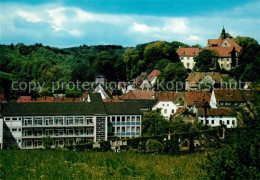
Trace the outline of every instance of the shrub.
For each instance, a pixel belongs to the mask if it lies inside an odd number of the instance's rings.
[[[43,139],[43,145],[45,149],[51,149],[51,147],[54,143],[53,139],[49,136],[45,137]]]
[[[179,148],[178,137],[176,134],[175,136],[170,139],[172,140],[167,140],[164,148],[164,153],[166,153],[170,155],[174,155],[179,154],[180,150]]]
[[[163,146],[158,140],[154,139],[149,139],[146,143],[146,150],[150,151],[154,151],[161,152],[163,150]]]

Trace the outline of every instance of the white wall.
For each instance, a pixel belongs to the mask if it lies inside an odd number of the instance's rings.
[[[221,116],[217,116],[211,117],[213,116],[209,116],[207,117],[208,123],[207,125],[214,127],[222,125],[220,123],[222,120],[222,124],[227,126],[227,128],[232,128],[237,127],[237,118],[234,116],[225,116],[219,117]],[[205,119],[205,117],[203,116],[198,116],[199,121],[203,120],[203,124],[206,124]],[[231,123],[234,121],[234,124]],[[214,123],[212,121],[213,119]],[[229,120],[229,124],[228,122]]]
[[[190,56],[189,57],[185,56],[181,56],[180,59],[186,69],[191,69],[191,71],[194,67],[195,66],[194,57]],[[188,66],[187,62],[188,64],[189,62],[189,68]]]
[[[4,119],[0,118],[0,149],[4,148],[3,147],[3,120]]]
[[[158,103],[153,106],[152,110],[161,109],[161,115],[162,115],[167,119],[169,119],[171,114],[175,113],[177,111],[178,107],[178,106],[171,101],[159,101]]]

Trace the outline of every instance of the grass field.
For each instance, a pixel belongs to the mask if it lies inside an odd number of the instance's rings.
[[[141,154],[126,152],[117,153],[109,152],[84,152],[62,151],[55,151],[33,150],[29,151],[23,150],[18,151],[12,150],[2,150],[0,153],[0,179],[106,179],[110,179],[114,178],[121,179],[135,179],[133,178],[142,179],[203,179],[203,173],[198,164],[204,158],[204,154],[194,154],[178,156],[157,155]]]

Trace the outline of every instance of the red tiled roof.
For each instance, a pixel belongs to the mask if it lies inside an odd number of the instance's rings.
[[[209,116],[235,116],[235,111],[233,109],[227,108],[222,108],[220,109],[207,109],[206,111],[206,115]],[[203,108],[198,108],[198,116],[205,116],[205,109]]]
[[[241,102],[252,101],[252,92],[249,90],[214,90],[214,93],[217,101],[232,102]]]
[[[221,82],[222,77],[223,78],[226,78],[230,76],[227,74],[221,74],[218,72],[193,72],[188,76],[187,80],[189,84],[194,86],[195,87],[196,87],[196,83],[199,83],[202,78],[207,75],[211,76],[215,81],[220,82]]]
[[[176,116],[176,115],[181,113],[185,111],[186,110],[188,109],[186,107],[182,107],[180,108],[179,108],[176,112],[172,114],[172,116]]]
[[[173,91],[156,91],[155,94],[155,98],[160,100],[165,99],[167,99],[174,102],[178,96],[179,94],[177,92]]]
[[[181,56],[197,56],[200,50],[199,48],[179,48],[177,51],[178,55]]]
[[[195,102],[201,101],[205,101],[209,103],[210,102],[211,94],[212,93],[206,92],[186,92],[185,94],[185,98],[187,106],[192,106],[194,103]]]
[[[206,47],[203,49],[208,49],[216,52],[218,57],[231,57],[231,52],[233,51],[234,47]],[[237,52],[239,51],[235,48],[235,49]]]
[[[152,91],[129,91],[127,94],[120,98],[123,99],[153,99],[153,95],[156,94]]]
[[[220,39],[209,39],[208,42],[208,46],[211,47],[221,47],[221,44],[226,40],[230,45],[232,46],[227,48],[232,48],[232,50],[234,46],[235,48],[235,50],[240,53],[242,49],[242,47],[241,47],[232,39],[223,39],[225,40]]]
[[[87,98],[89,93],[87,92],[85,92],[82,97],[84,99],[86,99]]]
[[[153,70],[147,77],[147,78],[150,82],[157,76],[161,73],[159,70]]]
[[[32,101],[32,97],[30,96],[20,96],[17,100],[17,102],[31,102]]]
[[[2,101],[6,101],[5,100],[4,94],[0,94],[0,102]]]

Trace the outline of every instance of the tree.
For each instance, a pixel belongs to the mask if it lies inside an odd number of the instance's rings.
[[[179,57],[174,48],[172,47],[167,43],[163,41],[160,41],[147,45],[144,51],[144,60],[147,66],[147,70],[152,71],[154,67],[157,63],[159,60],[166,59],[170,60],[172,62],[180,62]]]
[[[194,58],[195,64],[196,62],[194,69],[195,71],[202,72],[208,72],[213,70],[215,66],[214,65],[214,59],[216,55],[217,54],[213,51],[206,49],[205,49],[198,53],[200,54]]]
[[[260,125],[259,121],[260,113],[260,98],[258,93],[255,93],[254,96],[254,104],[251,103],[237,108],[237,117],[239,120],[243,120],[243,127],[241,127],[228,131],[226,138],[226,146],[219,150],[212,153],[208,154],[207,159],[203,165],[204,168],[209,178],[214,179],[259,179],[260,177],[259,155],[260,131]]]
[[[167,134],[168,132],[168,122],[161,114],[156,111],[151,111],[151,112],[144,114],[142,121],[142,134],[145,135],[154,135]]]
[[[154,69],[157,70],[163,71],[170,62],[171,64],[171,61],[167,59],[163,59],[159,61],[158,62],[155,67]]]
[[[188,77],[188,73],[181,62],[177,63],[169,63],[166,67],[158,77],[158,80],[156,85],[155,86],[159,88],[159,89],[156,90],[176,90],[176,89],[180,90],[184,88],[186,78]]]
[[[127,48],[124,53],[122,57],[123,57],[123,60],[125,64],[126,70],[127,80],[129,80],[133,78],[139,74],[140,73],[138,69],[137,64],[141,59],[139,53],[139,51],[133,48]]]
[[[169,121],[169,128],[171,133],[185,132],[189,132],[192,126],[192,123],[185,123],[182,118],[178,117],[175,118]]]
[[[45,137],[43,139],[43,145],[45,149],[51,149],[51,147],[54,143],[53,139],[49,136]]]

